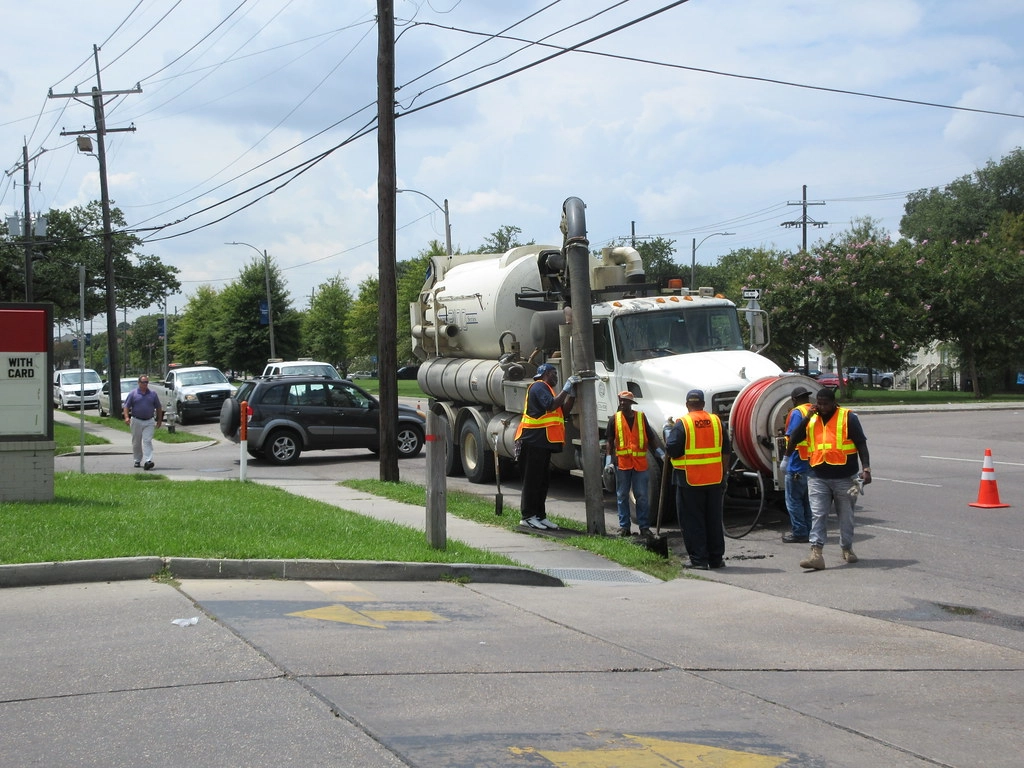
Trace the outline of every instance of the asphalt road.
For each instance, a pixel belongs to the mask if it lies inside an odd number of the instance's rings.
[[[796,566],[806,547],[781,544],[778,521],[727,545],[727,568],[663,584],[581,584],[566,588],[442,583],[185,580],[178,586],[140,581],[0,590],[0,655],[6,660],[0,678],[0,765],[303,765],[542,768],[696,768],[980,766],[1016,768],[1024,751],[1024,609],[1019,562],[1024,543],[1023,409],[992,412],[863,414],[875,477],[858,512],[857,565],[841,565],[834,542],[826,548],[827,571],[806,573]],[[294,468],[249,463],[250,478],[286,485],[307,478],[377,477],[377,462],[363,451],[305,455]],[[238,476],[238,446],[220,443],[196,451],[156,453],[157,470],[175,478]],[[992,449],[1003,509],[974,509],[985,448]],[[582,519],[582,482],[568,477],[553,490],[558,513]],[[88,471],[133,471],[129,455],[89,456]],[[422,481],[424,458],[401,462],[403,479]],[[57,469],[77,470],[78,457],[57,459]],[[178,628],[171,620],[192,618],[198,623]],[[216,435],[213,424],[189,428]]]

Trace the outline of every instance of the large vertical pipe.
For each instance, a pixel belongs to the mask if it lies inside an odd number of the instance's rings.
[[[573,369],[582,379],[577,388],[580,411],[581,460],[584,479],[585,504],[588,532],[598,535],[605,535],[605,521],[601,480],[600,440],[597,413],[596,382],[591,299],[589,242],[587,238],[584,203],[579,198],[571,197],[563,202],[564,237],[564,249],[569,277],[572,312],[572,357]]]

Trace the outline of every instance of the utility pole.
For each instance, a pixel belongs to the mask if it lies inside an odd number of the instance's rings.
[[[821,228],[828,225],[829,222],[818,222],[808,217],[807,208],[810,205],[825,205],[825,201],[808,202],[807,197],[807,186],[803,185],[802,189],[803,193],[802,201],[789,201],[786,205],[798,205],[802,206],[802,216],[799,220],[784,222],[779,225],[789,228],[798,226],[802,227],[802,251],[807,252],[807,228],[808,224]]]
[[[397,350],[394,342],[397,332],[396,200],[397,184],[395,149],[395,109],[394,100],[395,56],[393,0],[377,0],[378,49],[377,66],[378,100],[378,269],[379,299],[378,358],[380,414],[379,435],[380,481],[399,482],[397,443]]]
[[[104,138],[107,133],[135,131],[134,125],[127,128],[106,129],[103,97],[142,93],[141,85],[129,90],[102,91],[98,55],[99,47],[94,44],[94,57],[97,84],[91,91],[95,123],[95,130],[72,131],[62,131],[61,135],[79,135],[79,149],[91,153],[91,146],[87,134],[95,133],[97,138],[97,154],[100,182],[106,293],[106,307],[108,350],[108,373],[111,403],[120,403],[120,386],[117,341],[116,297],[113,262],[113,243]],[[80,101],[77,89],[70,94],[54,94],[51,89],[48,98],[73,98]]]
[[[29,157],[27,143],[23,147],[23,162],[5,173],[10,177],[19,169],[23,171],[24,218],[19,224],[17,214],[8,219],[8,231],[12,236],[16,236],[16,229],[21,229],[24,238],[25,262],[25,300],[28,304],[33,301],[33,264],[32,251],[35,237],[46,237],[47,217],[41,215],[37,215],[34,225],[31,218],[30,197],[31,184],[29,172],[29,164],[48,150],[42,149],[33,156]]]

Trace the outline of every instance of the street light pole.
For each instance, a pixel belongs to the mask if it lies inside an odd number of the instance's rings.
[[[273,319],[271,287],[269,277],[269,258],[265,249],[262,250],[248,243],[235,241],[224,244],[233,245],[244,245],[251,248],[263,256],[265,277],[266,293],[268,308],[268,320],[270,351],[270,358],[275,360],[276,354]]]
[[[443,200],[443,206],[437,203],[434,199],[422,192],[411,189],[397,189],[396,193],[409,192],[417,194],[427,199],[444,214],[445,226],[446,249],[447,255],[452,256],[451,230],[449,215],[449,205],[447,197]]]
[[[734,235],[736,233],[724,232],[717,232],[705,236],[699,243],[694,237],[692,243],[691,271],[689,288],[692,290],[695,286],[695,277],[696,255],[697,248],[706,240],[711,237],[719,235],[724,236]]]

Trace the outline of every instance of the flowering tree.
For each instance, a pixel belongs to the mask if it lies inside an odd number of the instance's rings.
[[[927,338],[924,320],[925,312],[919,288],[924,274],[923,265],[917,263],[912,245],[906,242],[894,243],[869,220],[861,220],[841,236],[815,246],[812,250],[783,258],[777,282],[765,300],[774,318],[786,318],[785,322],[802,328],[806,339],[825,346],[835,355],[838,370],[842,372],[849,353],[855,350],[870,365],[898,368],[903,365],[916,346]]]
[[[917,264],[927,274],[927,320],[934,337],[957,344],[961,351],[962,361],[976,397],[982,397],[980,369],[984,367],[999,368],[1019,361],[1018,351],[1024,343],[1024,314],[1013,309],[1024,297],[1024,215],[1006,213],[991,230],[971,239],[934,242],[925,239],[916,246]]]

